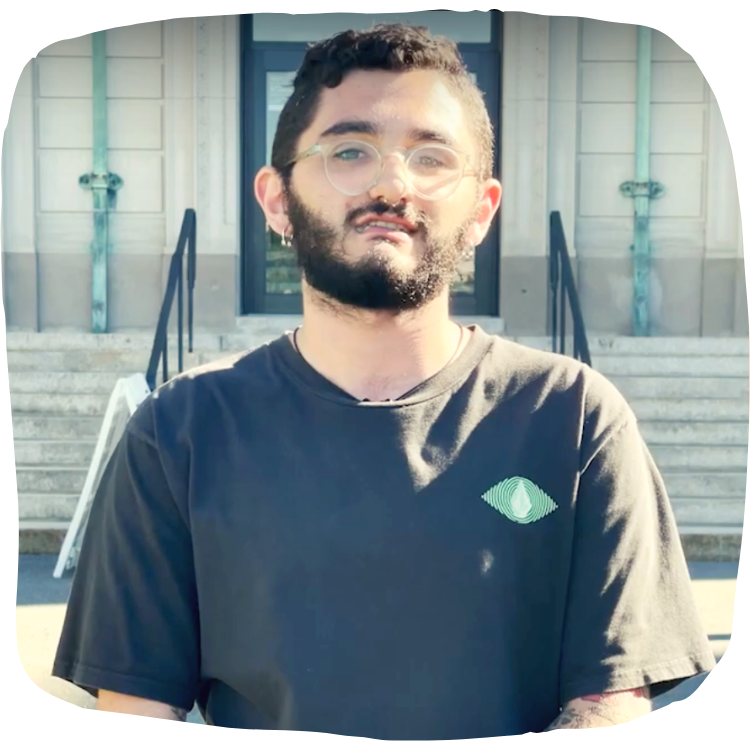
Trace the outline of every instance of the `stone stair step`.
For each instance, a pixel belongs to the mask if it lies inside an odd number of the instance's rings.
[[[155,331],[149,332],[119,333],[96,334],[81,332],[54,332],[48,333],[6,332],[6,348],[8,352],[67,352],[75,354],[84,351],[94,352],[128,350],[144,353],[148,360],[153,346]],[[221,349],[222,334],[194,333],[193,339],[195,350]],[[176,350],[178,338],[175,332],[168,336],[168,349]],[[187,347],[187,326],[182,341]]]
[[[633,399],[629,403],[639,421],[691,421],[712,422],[737,421],[747,423],[750,416],[747,399]]]
[[[630,376],[675,377],[715,377],[719,378],[736,377],[748,378],[748,359],[743,356],[702,356],[698,355],[686,356],[671,356],[649,355],[645,356],[627,355],[598,355],[592,358],[592,367],[606,376],[616,375],[620,377]]]
[[[8,375],[10,393],[84,394],[111,394],[117,382],[121,376],[115,372],[18,372],[10,371]]]
[[[621,336],[601,336],[589,334],[587,338],[592,359],[599,355],[624,355],[689,356],[693,355],[706,356],[743,356],[747,359],[750,349],[748,337],[643,337]],[[522,336],[508,338],[528,346],[545,350],[551,350],[551,336]],[[565,349],[569,356],[573,351],[572,336],[567,336]]]
[[[14,440],[79,440],[90,439],[95,441],[98,437],[102,424],[102,416],[43,414],[35,414],[13,413],[12,418]]]
[[[50,466],[18,466],[16,470],[17,492],[35,494],[47,493],[68,495],[75,494],[80,495],[83,488],[89,467]]]
[[[639,376],[622,376],[613,374],[607,377],[628,401],[643,399],[695,399],[736,400],[748,398],[748,377],[729,378],[709,377],[661,377]]]
[[[89,466],[93,457],[96,444],[96,440],[73,440],[63,441],[51,440],[14,440],[14,447],[16,466],[36,466],[53,465],[68,466],[80,468]]]
[[[19,523],[52,521],[69,524],[73,517],[80,497],[80,493],[76,494],[34,493],[19,492],[18,499]]]
[[[639,424],[641,434],[644,440],[650,447],[656,445],[725,445],[748,446],[748,424],[740,422],[691,422],[669,421],[647,421]]]
[[[733,498],[740,499],[744,503],[746,492],[747,476],[746,472],[674,472],[664,471],[662,475],[669,496],[682,499],[701,498],[712,498],[716,500],[726,498]]]
[[[747,471],[748,446],[718,445],[652,445],[648,448],[661,472],[678,469]]]
[[[589,346],[592,354],[619,354],[688,356],[699,355],[748,357],[750,350],[748,337],[651,337],[615,336],[594,336],[589,338]]]
[[[28,413],[27,414],[43,413],[60,415],[103,416],[105,412],[110,398],[110,394],[69,394],[47,393],[11,393],[11,408],[14,414]]]
[[[31,351],[8,351],[8,373],[49,372],[94,373],[100,372],[116,373],[123,378],[138,373],[146,373],[149,364],[150,352],[133,350],[103,350],[78,352],[58,351],[45,352]],[[192,353],[184,351],[183,370],[188,369],[202,363],[207,355],[216,360],[222,356],[222,352],[215,350],[196,350]],[[178,371],[178,359],[176,351],[170,350],[168,354],[169,376],[174,376]],[[161,379],[161,362],[157,375]]]
[[[43,519],[30,519],[19,520],[19,531],[60,531],[65,532],[70,527],[71,521],[60,520],[53,518],[47,518]],[[55,554],[59,552],[60,547],[64,537],[60,535],[59,539],[60,543]],[[28,550],[25,551],[18,551],[22,554],[31,552]]]
[[[745,499],[736,499],[709,497],[697,498],[669,498],[678,528],[682,531],[688,531],[690,527],[703,526],[733,526],[741,528],[743,524],[745,508]]]

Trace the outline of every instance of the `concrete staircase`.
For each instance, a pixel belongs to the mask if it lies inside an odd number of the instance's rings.
[[[19,510],[20,552],[57,552],[74,513],[88,470],[111,393],[119,378],[147,370],[154,334],[119,334],[7,333],[6,337]],[[222,344],[220,335],[199,335],[195,341],[196,354],[186,354],[184,364],[186,369],[220,355]],[[170,339],[170,375],[177,373],[176,340]]]
[[[748,446],[748,340],[735,339],[642,339],[605,337],[590,339],[594,367],[612,380],[630,402],[640,422],[642,433],[665,479],[689,559],[738,559],[744,509]],[[7,333],[7,345],[22,551],[57,552],[73,515],[85,478],[111,391],[118,378],[146,370],[153,339],[152,334],[43,334]],[[185,356],[185,369],[240,350],[255,347],[298,324],[297,316],[275,316],[240,321],[235,333],[195,335],[195,354]],[[520,338],[519,342],[540,348],[549,348],[549,338]],[[170,374],[176,373],[176,345],[170,340]]]
[[[627,399],[639,421],[641,432],[664,479],[685,548],[691,560],[738,559],[745,505],[748,449],[748,340],[735,338],[710,339],[700,338],[639,339],[628,337],[592,337],[589,341],[593,367],[610,379]],[[518,341],[541,348],[549,348],[549,339],[527,338]]]

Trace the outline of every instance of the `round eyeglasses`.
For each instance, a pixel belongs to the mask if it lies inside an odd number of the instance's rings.
[[[325,172],[331,185],[344,195],[353,196],[361,195],[376,185],[383,172],[385,158],[379,149],[368,142],[349,140],[324,145],[315,144],[290,161],[287,166],[319,153],[323,156]],[[417,146],[411,149],[393,149],[402,156],[412,190],[423,199],[434,201],[450,197],[456,190],[463,177],[473,173],[469,168],[468,157],[447,146],[435,144]]]

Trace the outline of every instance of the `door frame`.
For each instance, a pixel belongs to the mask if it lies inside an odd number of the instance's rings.
[[[240,50],[241,206],[240,249],[241,261],[240,314],[300,314],[302,309],[301,294],[266,294],[266,258],[261,249],[265,247],[265,217],[254,196],[253,183],[256,172],[265,161],[266,72],[296,70],[301,63],[309,44],[294,42],[253,42],[253,14],[242,14],[240,18]],[[498,177],[500,166],[502,79],[502,11],[491,10],[491,41],[485,44],[458,44],[459,51],[470,69],[475,73],[493,123],[495,140],[493,174]],[[467,315],[498,316],[500,308],[500,218],[498,212],[485,240],[476,250],[475,280],[474,295],[456,294],[451,296],[451,315]]]

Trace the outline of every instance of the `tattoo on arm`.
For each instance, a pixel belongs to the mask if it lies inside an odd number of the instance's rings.
[[[173,716],[172,715],[173,720],[185,722],[187,718],[187,711],[184,709],[172,706],[170,706]]]
[[[593,728],[621,724],[648,713],[651,709],[649,688],[645,687],[632,690],[584,696],[570,701],[558,716],[545,731],[551,731],[559,729]]]

